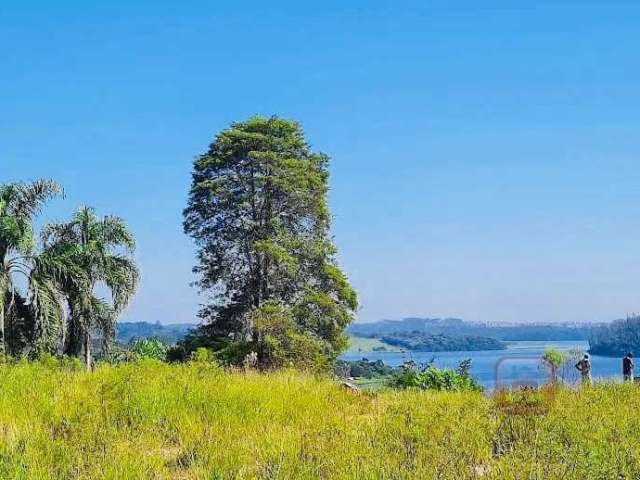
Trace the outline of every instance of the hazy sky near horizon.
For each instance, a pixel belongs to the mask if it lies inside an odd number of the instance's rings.
[[[66,218],[83,203],[125,218],[139,240],[137,257],[143,272],[141,290],[123,319],[168,323],[194,321],[199,299],[190,285],[195,249],[180,227],[193,158],[204,151],[218,130],[254,114],[276,114],[301,121],[312,147],[332,155],[330,200],[341,263],[361,296],[360,321],[409,316],[454,316],[476,321],[589,321],[613,319],[640,310],[640,4],[629,1],[444,2],[346,1],[303,2],[113,1],[108,2],[4,0],[0,5],[0,182],[50,177],[66,186],[67,199],[50,204],[40,221]]]

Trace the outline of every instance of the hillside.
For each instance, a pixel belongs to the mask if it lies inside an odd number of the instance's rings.
[[[403,349],[389,344],[375,338],[362,337],[356,336],[349,336],[349,343],[348,352],[363,352],[386,351],[402,351]]]
[[[537,324],[497,325],[466,322],[460,319],[450,318],[443,319],[417,318],[406,318],[401,320],[384,320],[368,323],[353,323],[348,328],[349,333],[360,336],[380,338],[384,335],[413,332],[422,332],[434,335],[438,334],[454,336],[470,336],[489,337],[503,341],[537,341],[560,340],[589,340],[591,325],[581,324]]]
[[[119,322],[116,328],[116,340],[120,343],[125,344],[135,339],[157,338],[168,344],[174,344],[181,339],[192,329],[197,325],[193,324],[168,324],[164,325],[159,323],[137,322]]]
[[[43,364],[0,365],[3,387],[0,394],[0,478],[29,480],[74,478],[186,480],[207,479],[360,479],[364,478],[494,480],[537,478],[570,480],[636,478],[640,475],[640,432],[636,413],[640,408],[640,398],[634,385],[613,385],[578,391],[558,390],[489,398],[477,393],[386,392],[355,395],[341,389],[334,381],[288,372],[261,375],[224,372],[209,364],[171,365],[148,362],[114,367],[102,365],[93,373],[77,372],[50,361]]]

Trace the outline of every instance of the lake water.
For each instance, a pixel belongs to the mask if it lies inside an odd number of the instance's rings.
[[[468,358],[472,360],[471,375],[485,388],[491,390],[497,387],[511,387],[525,384],[539,385],[545,382],[548,377],[548,373],[541,364],[540,360],[546,348],[553,347],[574,355],[588,350],[588,343],[577,341],[536,342],[532,341],[508,342],[506,350],[501,350],[462,352],[347,352],[339,358],[346,360],[359,360],[366,357],[369,361],[382,360],[386,365],[397,366],[411,360],[417,363],[428,363],[433,357],[437,367],[456,368],[461,361]],[[593,379],[621,379],[622,358],[591,356]],[[562,369],[561,374],[566,382],[578,382],[580,373],[574,368],[577,358]]]

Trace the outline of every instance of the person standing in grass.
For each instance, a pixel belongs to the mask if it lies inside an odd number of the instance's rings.
[[[625,382],[633,381],[633,372],[634,368],[633,355],[630,351],[623,360],[623,377]]]
[[[582,384],[588,386],[592,385],[591,370],[591,365],[589,355],[585,354],[583,358],[574,366],[580,371],[582,379]]]

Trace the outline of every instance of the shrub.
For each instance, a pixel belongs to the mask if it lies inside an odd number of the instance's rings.
[[[105,352],[101,360],[107,363],[114,365],[134,361],[136,359],[130,348],[121,346],[120,344],[115,343],[109,346],[109,350]]]
[[[53,355],[49,353],[43,353],[39,355],[37,359],[37,363],[42,366],[48,368],[53,368],[58,367],[59,363],[57,358]]]
[[[372,378],[389,376],[396,373],[397,369],[391,366],[387,365],[381,360],[373,361],[364,358],[360,360],[352,361],[337,360],[334,370],[334,372],[337,376],[342,377]]]
[[[130,350],[135,359],[153,359],[162,361],[166,361],[168,346],[159,339],[151,338],[136,341],[131,347]]]
[[[482,391],[482,387],[469,375],[468,371],[470,364],[466,361],[459,366],[458,371],[446,368],[442,369],[435,367],[431,363],[419,369],[412,365],[407,365],[397,374],[391,380],[390,385],[395,388],[407,389],[408,388],[415,388],[423,390],[452,391]]]
[[[547,348],[544,352],[542,359],[542,362],[549,372],[551,383],[558,383],[558,373],[560,369],[568,359],[565,353],[557,349],[553,348]]]
[[[200,363],[211,362],[215,362],[215,356],[213,352],[209,349],[202,347],[200,347],[190,354],[190,361]]]
[[[239,347],[245,347],[235,343],[229,338],[214,337],[204,334],[199,330],[194,330],[186,336],[174,346],[170,347],[167,352],[167,360],[170,362],[186,362],[190,360],[193,353],[200,348],[205,348],[215,352],[216,359],[222,363],[228,365],[233,363],[243,355],[237,351]]]
[[[65,370],[75,372],[82,371],[85,367],[80,359],[76,357],[64,355],[59,361],[60,367]]]

